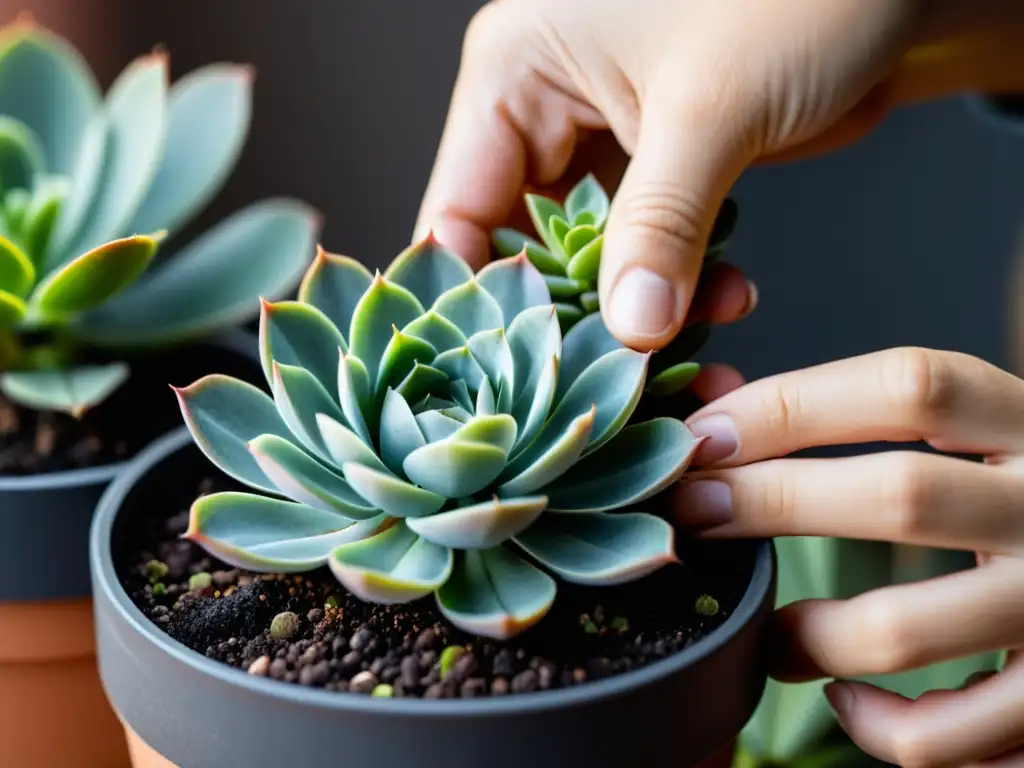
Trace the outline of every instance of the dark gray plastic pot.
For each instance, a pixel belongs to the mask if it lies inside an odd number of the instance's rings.
[[[769,541],[726,544],[729,559],[752,574],[738,607],[717,632],[676,655],[631,673],[570,689],[475,700],[382,699],[316,690],[253,676],[195,653],[162,632],[134,605],[121,586],[112,557],[125,551],[127,523],[159,499],[160,488],[175,478],[197,478],[211,469],[183,428],[153,444],[106,490],[93,521],[90,549],[100,673],[109,698],[124,723],[136,768],[280,768],[284,766],[344,765],[362,768],[481,768],[645,768],[694,766],[730,742],[750,717],[761,696],[766,678],[761,652],[764,632],[774,600],[774,549]]]
[[[22,477],[0,477],[0,645],[0,766],[31,768],[82,765],[118,768],[129,764],[120,728],[106,701],[97,673],[88,559],[89,528],[96,505],[106,487],[129,462],[95,468]],[[226,367],[251,381],[262,377],[256,337],[246,332],[234,332],[214,340],[136,357],[138,364],[161,374],[166,364],[171,383],[186,384],[194,377]],[[162,390],[154,396],[171,397],[170,391]],[[54,723],[59,723],[59,737],[54,737]]]

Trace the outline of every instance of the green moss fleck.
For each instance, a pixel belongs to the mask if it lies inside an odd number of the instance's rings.
[[[387,684],[379,684],[372,690],[371,695],[373,697],[381,697],[390,698],[394,696],[394,690],[392,686]]]
[[[584,623],[583,628],[584,632],[588,634],[597,634],[599,630],[597,626],[594,621],[589,620]]]
[[[163,579],[167,574],[169,570],[168,566],[163,562],[155,560],[150,560],[144,565],[145,574],[150,584],[155,584]]]
[[[439,662],[440,666],[440,670],[442,681],[446,678],[458,659],[465,653],[465,649],[460,646],[449,646],[442,651]]]
[[[704,594],[696,599],[695,608],[696,612],[703,616],[714,616],[719,612],[720,608],[718,601],[710,595]]]
[[[190,591],[200,591],[210,587],[213,581],[211,573],[201,572],[192,575],[189,580],[189,587]]]
[[[166,588],[164,584],[160,582],[156,582],[152,587],[152,595],[155,597],[164,596],[166,593]]]
[[[627,619],[621,616],[617,616],[612,619],[610,627],[614,630],[620,632],[625,632],[629,630],[629,623]]]
[[[275,616],[271,622],[270,633],[274,638],[282,640],[287,640],[296,634],[299,628],[300,620],[296,613],[285,611]]]

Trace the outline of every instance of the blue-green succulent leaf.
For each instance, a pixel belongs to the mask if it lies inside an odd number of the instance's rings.
[[[353,313],[349,341],[350,352],[362,361],[366,367],[370,382],[376,381],[382,356],[393,336],[393,326],[404,327],[424,312],[423,307],[413,294],[403,287],[377,274],[371,285],[359,300]]]
[[[487,550],[471,550],[460,552],[455,566],[449,578],[437,592],[438,606],[445,617],[460,629],[472,634],[502,640],[515,636],[538,623],[549,611],[555,600],[556,584],[553,579],[504,547],[497,547]]]
[[[544,510],[547,499],[542,496],[499,499],[463,506],[427,517],[408,519],[407,524],[415,533],[441,546],[457,549],[487,549],[497,546],[528,528]]]
[[[0,289],[20,298],[24,298],[28,293],[36,281],[36,270],[30,258],[13,242],[5,237],[0,236]]]
[[[566,268],[566,274],[571,279],[592,284],[597,281],[602,256],[603,244],[603,235],[598,235],[575,250]],[[584,233],[579,239],[589,235],[596,230],[581,227]],[[573,238],[574,233],[578,230],[569,233],[569,238]]]
[[[511,411],[519,426],[519,444],[524,445],[535,436],[549,412],[555,389],[562,344],[561,334],[556,314],[550,307],[533,307],[523,312],[512,321],[507,336],[513,360],[514,383]]]
[[[0,32],[0,114],[11,116],[26,124],[38,137],[43,149],[47,171],[67,175],[73,170],[83,134],[90,119],[99,108],[101,100],[100,89],[86,62],[79,52],[63,38],[32,24],[15,25]]]
[[[582,308],[574,304],[560,302],[556,302],[554,305],[563,333],[567,333],[571,328],[587,315]]]
[[[566,214],[563,208],[554,201],[542,196],[534,194],[526,194],[525,199],[527,210],[538,234],[545,245],[555,258],[564,264],[567,262],[561,240],[551,229],[550,222],[553,217],[565,218]]]
[[[373,283],[373,275],[360,263],[350,257],[328,253],[322,247],[318,247],[316,257],[303,277],[298,293],[298,300],[313,305],[325,314],[344,335],[350,331],[353,315],[358,302]]]
[[[168,68],[166,55],[154,54],[138,58],[124,70],[111,87],[104,106],[108,118],[109,136],[100,182],[94,191],[76,185],[71,189],[70,200],[87,191],[94,192],[78,231],[67,242],[57,241],[62,253],[56,257],[60,262],[69,255],[89,250],[125,233],[153,180],[164,148],[167,119]],[[73,209],[76,205],[69,201],[68,207]]]
[[[448,375],[434,367],[417,363],[409,373],[395,389],[407,402],[416,402],[448,381]]]
[[[447,388],[447,393],[457,405],[469,412],[473,411],[474,405],[467,386],[465,382],[461,380],[451,381]]]
[[[447,291],[438,298],[431,309],[452,322],[468,337],[480,331],[496,329],[504,327],[504,318],[501,307],[496,300],[479,283],[477,279],[473,278]]]
[[[190,512],[190,524],[184,538],[198,544],[230,565],[260,572],[306,572],[324,564],[330,552],[343,543],[362,539],[383,529],[389,521],[383,514],[364,521],[355,522],[336,513],[298,503],[244,493],[224,492],[203,496],[194,502]]]
[[[77,418],[109,396],[126,381],[129,375],[128,366],[123,363],[114,363],[106,365],[90,366],[57,370],[13,371],[0,374],[0,391],[9,399],[27,407],[37,410],[65,412]]]
[[[269,434],[260,436],[249,442],[249,449],[261,469],[283,495],[303,504],[339,514],[354,520],[365,520],[379,515],[381,511],[366,504],[362,498],[353,492],[339,472],[333,471],[285,438]]]
[[[304,369],[274,362],[272,370],[272,391],[277,409],[293,435],[310,451],[324,460],[330,460],[330,454],[321,436],[317,420],[318,414],[326,414],[336,419],[344,419],[342,411],[323,385],[310,373]]]
[[[683,362],[666,369],[655,376],[651,377],[647,383],[646,390],[650,393],[657,396],[669,396],[677,394],[690,385],[699,373],[701,368],[698,363],[688,362]]]
[[[259,202],[230,216],[150,272],[123,294],[82,318],[78,331],[89,340],[109,346],[164,343],[201,337],[215,331],[248,321],[259,313],[258,295],[274,301],[289,293],[301,277],[313,251],[319,226],[319,216],[307,205],[296,200],[272,199]]]
[[[427,443],[433,443],[446,439],[463,427],[465,422],[454,418],[451,416],[436,410],[427,410],[415,416],[418,425]]]
[[[471,279],[473,275],[472,270],[464,260],[446,249],[435,239],[432,233],[421,241],[412,245],[396,257],[386,270],[384,276],[413,293],[424,307],[432,306],[439,296],[450,289]]]
[[[20,121],[8,116],[0,114],[0,183],[5,192],[15,189],[31,190],[36,176],[44,171],[46,163],[43,147],[30,128]],[[2,69],[0,69],[0,81],[2,81]],[[2,58],[0,58],[0,67],[2,67]]]
[[[429,343],[440,353],[466,345],[467,337],[453,323],[432,310],[428,311],[405,326],[401,331],[405,334],[414,336]]]
[[[497,411],[497,403],[494,390],[489,380],[485,377],[478,391],[474,411],[478,415],[494,415]]]
[[[674,531],[668,523],[657,517],[642,512],[622,513],[562,513],[547,511],[527,530],[515,537],[514,541],[540,563],[570,583],[599,586],[616,585],[641,578],[678,559],[674,550]]]
[[[70,181],[64,177],[38,176],[35,181],[35,187],[24,213],[24,217],[21,223],[22,229],[21,241],[35,263],[41,264],[49,247],[63,203],[70,191]]]
[[[345,463],[342,468],[351,487],[369,503],[383,510],[393,517],[418,517],[431,515],[440,510],[446,501],[445,497],[414,485],[393,475],[386,470],[380,471],[359,463]]]
[[[110,121],[106,112],[102,110],[95,112],[87,124],[81,139],[81,147],[76,159],[69,192],[61,206],[45,252],[33,255],[37,265],[45,271],[55,269],[65,262],[73,237],[79,232],[103,181],[107,167],[106,160],[113,140],[110,128]]]
[[[406,400],[390,387],[386,392],[381,413],[380,428],[380,455],[386,466],[395,474],[402,474],[402,462],[411,452],[427,443],[415,417]]]
[[[493,330],[479,332],[470,337],[466,345],[470,353],[492,385],[492,389],[495,393],[498,388],[504,385],[513,391],[514,385],[514,363],[511,348],[504,329],[498,328]]]
[[[525,250],[527,258],[543,274],[564,275],[565,266],[560,260],[553,256],[549,250],[532,238],[513,229],[499,228],[492,233],[492,240],[500,255],[504,257],[515,257]]]
[[[574,186],[567,196],[565,202],[565,210],[569,220],[575,223],[580,214],[589,212],[593,217],[592,225],[599,229],[603,227],[610,209],[610,203],[607,193],[593,174],[588,174]]]
[[[515,497],[532,492],[547,485],[563,475],[572,468],[586,448],[593,428],[596,408],[592,406],[590,410],[572,421],[565,432],[540,456],[529,466],[503,483],[497,490],[499,497]]]
[[[404,380],[418,363],[427,365],[436,357],[437,351],[430,343],[418,337],[406,334],[393,326],[392,337],[383,353],[376,381],[376,401],[381,402],[387,388],[396,386]]]
[[[420,598],[438,589],[450,576],[453,565],[453,552],[415,535],[403,522],[399,522],[373,537],[339,547],[332,552],[328,563],[333,574],[348,591],[365,601],[381,604],[404,603]]]
[[[443,372],[452,380],[464,380],[470,392],[475,394],[479,389],[486,375],[469,350],[468,345],[455,349],[449,350],[437,356],[433,362],[433,367]]]
[[[428,444],[410,453],[403,462],[405,473],[411,480],[426,489],[444,497],[455,498],[472,495],[482,490],[498,477],[506,462],[507,453],[494,445],[457,439],[457,432],[447,439]]]
[[[566,276],[552,275],[544,275],[545,284],[553,301],[563,301],[573,299],[588,290],[590,283],[584,280],[572,279]]]
[[[320,435],[334,465],[340,467],[350,463],[358,463],[387,474],[389,471],[370,445],[366,443],[354,432],[338,420],[326,414],[322,413],[315,416]]]
[[[223,186],[237,162],[247,138],[252,112],[252,72],[250,67],[227,64],[213,64],[195,70],[176,82],[169,90],[167,113],[167,133],[159,168],[128,229],[132,231],[151,231],[157,229],[178,230],[206,205]]]
[[[669,418],[659,418],[625,428],[599,450],[585,456],[565,474],[544,489],[550,498],[550,509],[569,512],[602,511],[622,508],[652,497],[682,477],[701,441],[697,439],[681,421]]]
[[[505,414],[483,415],[478,414],[458,430],[453,436],[453,440],[485,443],[493,446],[507,454],[515,443],[517,430],[517,426],[513,418]]]
[[[254,488],[276,494],[279,489],[264,473],[248,449],[248,442],[262,435],[271,434],[290,440],[293,436],[270,397],[252,385],[223,375],[216,374],[203,377],[187,387],[175,390],[184,420],[196,444],[211,462],[226,474]]]
[[[587,317],[574,326],[565,336],[562,346],[562,364],[559,384],[555,399],[560,401],[574,381],[594,362],[606,354],[615,350],[624,348],[621,342],[614,338],[608,330],[601,316],[596,314]]]
[[[269,384],[273,382],[273,362],[307,369],[326,389],[337,402],[337,389],[339,350],[347,351],[343,335],[324,314],[311,305],[295,301],[269,302],[263,301],[259,329],[259,346],[261,361]]]
[[[368,446],[372,444],[372,435],[377,429],[376,421],[368,418],[375,415],[371,411],[373,396],[369,375],[363,362],[352,355],[340,354],[337,380],[339,398],[343,415],[348,425]]]
[[[523,254],[512,258],[499,260],[484,267],[477,276],[479,283],[501,306],[505,326],[509,325],[519,314],[531,307],[551,304],[551,298],[543,276]]]

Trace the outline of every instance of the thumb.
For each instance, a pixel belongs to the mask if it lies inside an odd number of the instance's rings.
[[[662,348],[681,330],[701,271],[705,248],[718,211],[733,183],[756,155],[745,121],[735,119],[719,106],[708,108],[687,103],[674,94],[670,100],[649,99],[642,119],[637,148],[613,202],[606,228],[599,282],[600,303],[607,327],[622,343],[642,351]]]

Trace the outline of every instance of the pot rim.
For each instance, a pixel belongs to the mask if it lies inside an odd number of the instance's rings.
[[[97,588],[94,598],[105,602],[151,646],[194,671],[242,693],[252,693],[289,704],[309,706],[333,712],[351,712],[425,720],[504,715],[560,709],[588,701],[612,698],[640,689],[699,662],[721,650],[752,619],[771,592],[775,563],[771,540],[758,540],[754,567],[749,584],[735,610],[717,630],[683,650],[640,669],[574,687],[484,699],[462,700],[384,699],[320,690],[251,675],[240,669],[204,657],[158,629],[130,599],[118,579],[111,554],[111,533],[125,497],[153,466],[194,443],[186,427],[179,427],[144,448],[105,491],[98,504],[90,534],[90,565]]]
[[[99,466],[43,473],[32,475],[0,475],[0,494],[11,492],[32,492],[44,490],[58,490],[70,487],[77,487],[109,483],[121,472],[129,466],[135,457]],[[236,329],[208,338],[201,338],[192,342],[191,346],[219,346],[241,355],[252,357],[251,352],[245,352],[253,344],[255,335],[242,329]],[[145,446],[136,456],[145,451]]]

